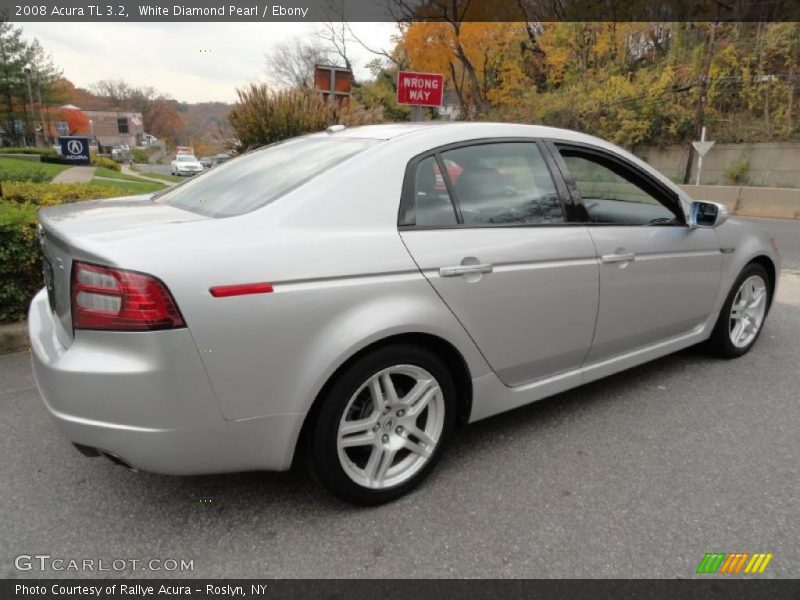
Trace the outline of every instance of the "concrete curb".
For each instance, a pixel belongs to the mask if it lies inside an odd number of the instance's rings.
[[[26,322],[12,323],[0,324],[0,354],[12,353],[22,351],[29,348]]]

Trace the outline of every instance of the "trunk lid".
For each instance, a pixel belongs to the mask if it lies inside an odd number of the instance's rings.
[[[158,227],[173,226],[183,223],[207,220],[204,216],[167,205],[152,202],[151,196],[136,196],[107,200],[101,200],[61,205],[43,208],[39,214],[39,241],[42,249],[44,278],[51,310],[55,318],[57,336],[62,344],[69,347],[73,338],[70,291],[72,264],[75,259],[105,265],[111,264],[103,252],[103,244]]]

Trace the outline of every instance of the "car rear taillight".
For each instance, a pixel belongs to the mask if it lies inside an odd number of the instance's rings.
[[[159,279],[146,274],[75,261],[72,268],[71,291],[72,323],[75,329],[90,329],[136,331],[162,330],[184,327],[185,323],[170,292]]]

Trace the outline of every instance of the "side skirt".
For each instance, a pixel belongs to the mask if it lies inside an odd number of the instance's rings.
[[[543,379],[513,387],[505,386],[493,372],[473,379],[473,409],[469,419],[470,423],[519,407],[628,369],[678,351],[708,339],[719,314],[713,313],[707,320],[688,332],[643,348],[593,363]]]

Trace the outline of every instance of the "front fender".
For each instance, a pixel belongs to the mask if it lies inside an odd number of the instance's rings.
[[[736,279],[746,265],[759,257],[767,257],[772,263],[775,269],[775,288],[773,296],[778,284],[781,265],[781,259],[768,232],[755,224],[739,220],[731,217],[722,225],[715,229],[719,239],[723,258],[722,273],[720,288],[715,304],[716,312],[719,313]]]

